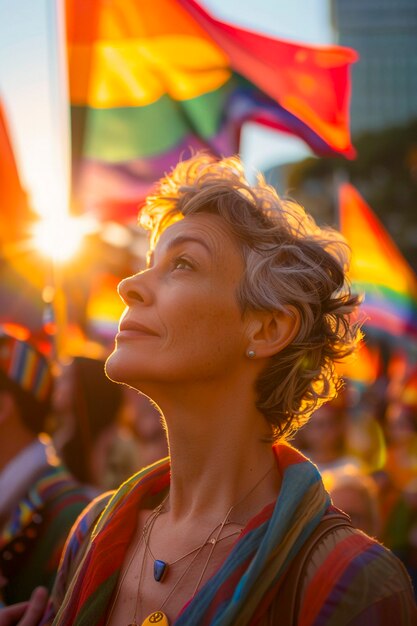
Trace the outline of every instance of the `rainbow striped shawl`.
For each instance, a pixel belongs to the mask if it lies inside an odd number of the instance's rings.
[[[317,468],[289,445],[274,445],[278,469],[282,477],[282,487],[277,501],[268,506],[249,522],[229,556],[217,572],[192,600],[185,606],[175,622],[176,626],[191,624],[224,626],[255,623],[268,609],[267,597],[271,598],[279,587],[288,566],[322,518],[331,503],[325,491]],[[81,626],[104,625],[108,608],[117,583],[126,552],[136,527],[138,507],[147,499],[154,497],[169,486],[170,476],[169,459],[164,459],[143,470],[124,483],[109,502],[94,529],[89,547],[77,573],[71,583],[64,602],[53,623],[62,626]],[[71,543],[78,542],[76,531],[66,550],[72,552],[74,547]]]

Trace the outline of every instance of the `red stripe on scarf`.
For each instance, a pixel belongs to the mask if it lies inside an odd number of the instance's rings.
[[[284,472],[289,466],[302,463],[307,460],[299,451],[292,447],[288,444],[277,444],[272,447],[275,454],[276,459],[281,476],[282,476]]]
[[[299,616],[299,626],[309,626],[313,623],[324,604],[327,597],[335,587],[336,583],[340,578],[351,561],[364,552],[373,542],[365,535],[355,534],[340,542],[316,572],[312,580],[305,593]]]
[[[168,486],[170,481],[169,465],[167,464],[162,467],[159,467],[146,476],[145,483],[139,483],[140,488],[134,489],[128,497],[122,500],[110,517],[109,523],[104,526],[93,540],[87,567],[83,574],[83,584],[75,615],[79,612],[82,607],[102,584],[122,566],[127,550],[137,527],[140,502],[145,496],[154,494]]]

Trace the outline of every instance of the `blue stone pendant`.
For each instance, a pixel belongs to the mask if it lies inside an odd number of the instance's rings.
[[[154,577],[155,581],[160,582],[162,582],[166,574],[168,568],[168,564],[165,562],[161,560],[155,560],[154,563]]]

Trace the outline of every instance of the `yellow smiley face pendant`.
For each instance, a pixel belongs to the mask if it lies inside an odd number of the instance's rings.
[[[142,622],[142,626],[151,626],[157,624],[155,625],[162,626],[169,626],[169,623],[167,618],[165,614],[161,611],[156,611],[152,613]]]

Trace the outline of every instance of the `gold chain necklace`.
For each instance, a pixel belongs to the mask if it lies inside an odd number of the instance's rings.
[[[221,524],[215,528],[219,528],[217,535],[213,538],[213,542],[209,541],[214,531],[212,530],[205,541],[195,552],[194,556],[171,590],[166,597],[158,610],[153,612],[143,621],[141,626],[146,626],[154,624],[159,624],[159,626],[169,626],[168,618],[162,610],[168,602],[178,586],[184,578],[206,545],[211,543],[211,548],[198,581],[192,595],[192,599],[196,595],[216,545],[221,540],[220,536],[222,531],[233,508],[231,507],[225,517]],[[138,586],[138,590],[136,599],[135,614],[133,622],[127,626],[138,626],[136,619],[140,589],[144,567],[145,555],[142,564]]]
[[[153,517],[149,524],[145,524],[142,535],[146,550],[152,559],[153,561],[153,570],[154,580],[157,582],[163,582],[170,568],[196,552],[200,552],[207,544],[215,544],[242,531],[239,530],[231,533],[217,540],[212,536],[216,531],[220,524],[213,529],[206,540],[185,554],[170,562],[164,561],[155,557],[150,547],[149,540],[153,526],[160,512],[162,512],[162,507]],[[234,524],[240,526],[242,525],[227,519],[225,526]]]
[[[137,554],[142,543],[145,543],[145,548],[153,557],[149,547],[145,542],[145,528],[151,528],[156,519],[160,513],[166,500],[166,497],[163,502],[154,509],[146,521],[139,541],[128,563],[117,590],[107,622],[108,623],[112,615],[118,597],[125,578],[130,568],[133,561]],[[162,604],[161,609],[163,608],[177,587],[183,579],[204,547],[209,544],[216,545],[222,541],[240,533],[240,529],[218,539],[211,536],[221,524],[210,532],[205,542],[198,547],[172,562],[169,564],[172,565],[180,561],[191,555],[194,552],[198,552],[191,561]],[[127,626],[138,626],[137,621],[137,614],[139,595],[144,569],[146,555],[144,554],[141,566],[138,588],[135,605],[135,611],[133,621]],[[160,612],[157,611],[152,614],[154,618],[148,623],[158,623],[158,616]],[[146,619],[142,624],[147,624]],[[161,626],[168,622],[162,622]],[[197,587],[193,595],[194,596],[197,590]]]
[[[215,527],[210,533],[204,542],[197,547],[178,558],[169,564],[165,561],[155,559],[150,548],[149,543],[150,533],[168,498],[169,494],[164,498],[161,504],[156,507],[149,516],[145,523],[140,539],[128,563],[118,588],[107,622],[109,622],[115,606],[121,587],[134,559],[138,552],[140,546],[144,543],[144,554],[142,559],[135,604],[134,616],[132,622],[127,626],[139,626],[137,622],[137,613],[146,557],[148,552],[154,562],[154,579],[161,583],[169,565],[171,566],[189,556],[194,555],[190,562],[173,587],[166,597],[158,610],[153,612],[144,619],[141,626],[150,626],[154,624],[158,624],[158,626],[169,626],[168,618],[162,610],[169,600],[180,583],[184,578],[206,545],[211,543],[211,548],[191,597],[192,600],[197,593],[202,581],[217,543],[218,542],[242,531],[237,531],[221,538],[220,536],[224,528],[227,524],[232,511],[251,495],[273,469],[273,467],[268,470],[244,496],[241,500],[231,506],[222,522]],[[158,580],[155,575],[155,561],[163,562],[162,571],[162,577]],[[211,537],[217,529],[219,529],[215,537]]]

